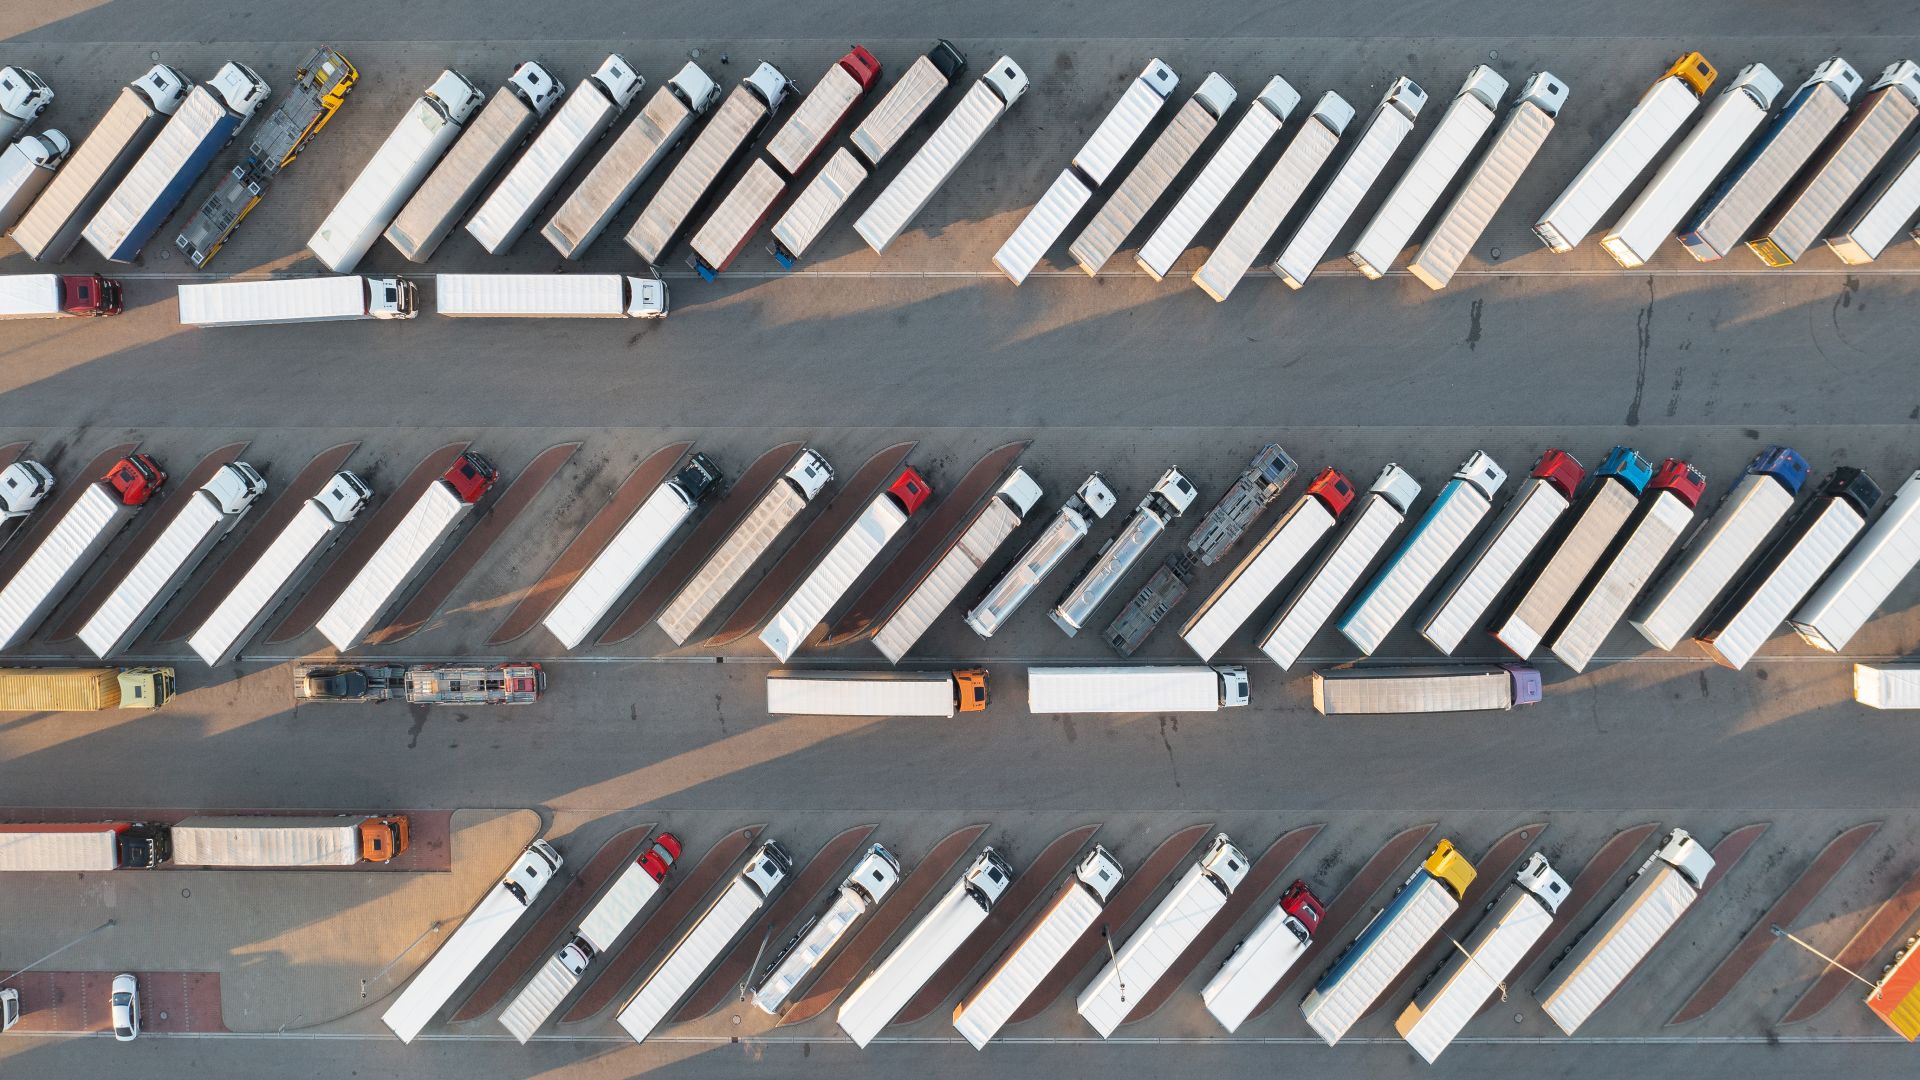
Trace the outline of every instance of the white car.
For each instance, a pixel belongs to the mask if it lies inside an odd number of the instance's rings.
[[[114,1035],[117,1041],[132,1041],[138,1036],[140,1027],[140,1009],[136,977],[128,972],[115,977],[112,984],[111,1013]]]

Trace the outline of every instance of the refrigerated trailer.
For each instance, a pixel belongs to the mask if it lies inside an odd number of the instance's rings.
[[[1365,655],[1371,655],[1470,539],[1488,511],[1507,474],[1489,455],[1476,450],[1453,475],[1393,555],[1386,561],[1336,625],[1342,634]]]
[[[670,307],[667,286],[656,274],[641,276],[613,274],[547,274],[440,274],[435,277],[436,313],[454,317],[526,318],[665,318]]]
[[[767,676],[767,710],[771,715],[920,716],[951,718],[958,712],[983,711],[989,702],[987,672],[983,667],[946,671],[907,672],[889,671],[876,672],[776,670]]]
[[[165,484],[166,475],[149,455],[136,454],[118,461],[103,478],[88,485],[0,591],[0,649],[12,648],[33,633],[137,511]]]
[[[1872,664],[1856,663],[1853,667],[1854,699],[1860,703],[1880,710],[1909,710],[1920,709],[1920,664],[1906,663],[1886,663]]]
[[[542,622],[567,651],[578,647],[626,595],[677,532],[694,514],[702,500],[723,482],[719,468],[706,455],[696,452],[675,475],[657,487],[571,584]]]
[[[1259,639],[1259,648],[1283,669],[1292,666],[1404,520],[1420,492],[1420,483],[1395,463],[1384,468],[1339,533],[1298,586]]]
[[[1626,117],[1537,220],[1532,230],[1553,251],[1564,254],[1578,246],[1680,129],[1697,108],[1718,73],[1698,51],[1681,55],[1643,94]]]
[[[899,882],[899,862],[886,848],[875,843],[845,879],[827,910],[809,921],[770,962],[754,993],[753,1002],[765,1013],[776,1016],[798,986],[847,935],[855,923],[876,908]]]
[[[1564,451],[1549,449],[1539,458],[1529,476],[1479,542],[1460,563],[1419,620],[1420,634],[1444,655],[1451,655],[1468,633],[1481,624],[1482,618],[1524,565],[1561,516],[1568,508],[1586,473],[1578,461]]]
[[[1285,890],[1275,906],[1233,950],[1203,987],[1200,996],[1208,1011],[1230,1034],[1236,1031],[1310,947],[1325,910],[1303,880],[1297,880]]]
[[[1355,493],[1346,477],[1327,467],[1309,485],[1306,492],[1195,612],[1181,631],[1182,639],[1202,661],[1209,660],[1292,574],[1331,530],[1352,500]]]
[[[1008,56],[1002,56],[973,86],[890,183],[855,222],[855,230],[875,252],[882,254],[955,172],[997,122],[1026,92],[1030,84],[1023,70]]]
[[[1192,275],[1193,282],[1217,302],[1223,302],[1244,277],[1328,159],[1355,113],[1351,105],[1331,90],[1321,96],[1285,150],[1201,266]]]
[[[931,488],[917,471],[904,467],[886,489],[874,497],[859,517],[851,524],[758,635],[761,642],[782,662],[787,661],[805,642],[836,605],[869,568],[931,494]]]
[[[387,240],[410,262],[425,263],[435,251],[558,100],[562,87],[546,68],[531,60],[519,65],[470,123],[384,232]]]
[[[356,816],[198,816],[185,818],[169,827],[173,861],[176,865],[235,868],[298,868],[322,866],[353,866],[368,862],[386,862],[405,852],[410,845],[410,823],[404,815],[364,815]]]
[[[1436,126],[1346,255],[1365,277],[1376,280],[1384,276],[1462,168],[1487,131],[1508,88],[1508,80],[1484,64],[1473,67]]]
[[[1176,113],[1068,248],[1083,271],[1094,277],[1145,218],[1204,143],[1236,99],[1236,91],[1223,76],[1211,72],[1182,108]]]
[[[1811,645],[1829,652],[1840,652],[1920,562],[1920,471],[1913,472],[1895,492],[1890,504],[1807,600],[1789,618],[1790,625]]]
[[[36,135],[24,136],[0,154],[0,236],[7,232],[52,179],[71,149],[70,141],[58,129],[48,129]]]
[[[719,180],[725,174],[780,107],[792,85],[774,66],[763,62],[730,93],[646,205],[624,239],[629,248],[652,265],[658,265]]]
[[[253,326],[365,320],[406,320],[418,314],[418,290],[413,280],[342,275],[259,281],[221,281],[177,285],[177,299],[180,324],[204,327]]]
[[[1426,91],[1404,75],[1391,85],[1374,110],[1360,134],[1273,265],[1274,272],[1292,289],[1301,288],[1413,127],[1427,99]]]
[[[986,918],[1015,876],[1012,867],[993,847],[986,847],[966,872],[904,938],[843,1001],[837,1015],[838,1026],[860,1047],[864,1049],[923,986],[961,947]]]
[[[1118,861],[1097,843],[1079,862],[1072,877],[966,997],[952,1010],[952,1025],[977,1049],[982,1050],[1099,919],[1104,905],[1124,873]]]
[[[1378,715],[1510,710],[1518,706],[1538,703],[1542,697],[1542,678],[1536,669],[1523,665],[1362,666],[1347,664],[1313,672],[1311,689],[1314,708],[1323,715]]]
[[[1881,175],[1828,232],[1825,241],[1837,258],[1849,265],[1872,263],[1920,213],[1920,140],[1910,139],[1881,171]]]
[[[1247,669],[1232,665],[1131,665],[1102,667],[1032,667],[1028,669],[1028,707],[1032,714],[1217,712],[1221,708],[1244,707],[1250,698]]]
[[[805,508],[833,478],[833,469],[817,451],[805,448],[790,467],[755,504],[706,560],[660,615],[658,624],[678,646],[687,642]]]
[[[1640,504],[1609,553],[1567,607],[1547,643],[1549,650],[1576,673],[1584,670],[1691,523],[1706,484],[1704,476],[1686,462],[1669,457],[1655,473]]]
[[[90,317],[118,315],[123,311],[122,282],[93,274],[62,275],[48,274],[0,275],[0,319]]]
[[[1085,538],[1094,522],[1105,517],[1118,501],[1096,471],[1069,497],[1038,537],[1022,552],[965,616],[966,624],[982,638],[989,638],[1002,628],[1034,590]]]
[[[1282,127],[1300,101],[1300,94],[1282,77],[1276,74],[1268,81],[1190,185],[1184,191],[1136,254],[1136,262],[1154,281],[1162,280]]]
[[[56,872],[79,873],[129,869],[153,869],[170,859],[170,837],[166,826],[139,822],[122,821],[91,823],[0,823],[0,872]]]
[[[1158,479],[1117,534],[1104,545],[1050,612],[1051,621],[1070,637],[1085,627],[1100,605],[1158,537],[1193,503],[1199,493],[1177,468],[1170,468]]]
[[[1041,486],[1017,466],[965,527],[957,540],[910,590],[897,607],[881,621],[872,638],[877,649],[892,662],[897,664],[941,614],[947,609],[1015,531],[1043,496]]]

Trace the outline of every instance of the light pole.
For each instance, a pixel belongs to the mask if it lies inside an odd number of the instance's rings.
[[[1117,955],[1111,941],[1110,930],[1108,924],[1103,923],[1101,927],[1102,937],[1110,956],[1110,962],[1114,963],[1116,982],[1119,992],[1119,1000],[1123,1005],[1126,1001],[1126,990],[1123,972],[1118,964]]]
[[[115,920],[109,919],[104,923],[61,946],[30,964],[24,966],[5,978],[0,980],[3,983],[44,963],[60,953],[101,932],[116,925]]]

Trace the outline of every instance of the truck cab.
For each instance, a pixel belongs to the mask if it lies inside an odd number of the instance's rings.
[[[689,507],[695,506],[721,482],[721,473],[713,461],[703,453],[696,452],[690,458],[687,465],[674,475],[671,484],[686,502]]]
[[[658,835],[648,850],[640,855],[637,862],[654,882],[663,883],[672,865],[676,862],[683,849],[678,838],[672,833],[664,832]]]
[[[1704,96],[1717,76],[1717,69],[1700,53],[1696,51],[1682,55],[1660,78],[1678,77],[1692,89],[1696,96]]]
[[[990,909],[1010,884],[1014,875],[1011,865],[992,847],[986,847],[963,876],[962,881],[967,891],[983,909]]]
[[[247,66],[230,61],[220,69],[212,81],[212,88],[223,101],[229,110],[243,118],[250,117],[258,108],[269,92],[269,85]]]
[[[567,971],[577,978],[583,975],[596,954],[594,947],[583,936],[575,935],[555,954],[556,958]]]
[[[875,844],[849,874],[846,883],[865,898],[870,905],[876,905],[889,894],[899,881],[900,868],[897,860],[883,845]]]
[[[169,830],[164,826],[145,823],[133,823],[116,833],[116,867],[122,869],[153,869],[169,861],[172,855]]]
[[[373,496],[371,490],[352,471],[342,470],[334,475],[328,484],[315,498],[333,521],[341,523],[350,521],[367,506]]]
[[[1702,887],[1714,868],[1714,861],[1710,853],[1684,829],[1674,829],[1668,833],[1659,847],[1642,867],[1641,872],[1649,868],[1655,860],[1665,862],[1677,869],[1698,889]]]
[[[476,451],[469,450],[462,453],[461,457],[441,478],[464,503],[472,504],[481,499],[498,479],[498,470],[489,460]]]
[[[535,61],[526,61],[517,67],[506,82],[509,87],[536,116],[544,117],[561,95],[563,88],[544,66]]]
[[[1316,933],[1324,914],[1324,906],[1311,890],[1304,880],[1297,879],[1282,894],[1278,905],[1305,931],[1307,938]]]
[[[1096,844],[1081,861],[1075,871],[1076,878],[1094,892],[1103,903],[1107,900],[1122,878],[1124,871],[1116,858],[1101,845]]]
[[[1006,107],[1011,107],[1028,89],[1030,84],[1028,78],[1018,64],[1009,56],[1003,56],[981,77],[998,95]]]
[[[115,490],[123,505],[139,507],[146,504],[165,484],[167,477],[150,455],[136,453],[118,461],[101,480]]]
[[[927,482],[912,468],[905,468],[887,488],[887,492],[909,517],[916,512],[931,495],[931,489]]]
[[[956,709],[960,712],[974,712],[983,711],[989,703],[988,674],[985,668],[956,669],[952,674]]]
[[[21,1014],[20,996],[17,987],[0,988],[0,1034],[9,1030],[17,1024]]]
[[[1570,454],[1558,449],[1549,449],[1541,457],[1530,474],[1532,478],[1548,480],[1566,499],[1571,500],[1585,477],[1584,467]]]
[[[419,312],[418,291],[416,283],[408,279],[396,277],[374,277],[366,279],[367,295],[366,315],[376,319],[399,320],[413,319]]]
[[[628,276],[626,280],[628,295],[626,314],[629,318],[662,319],[669,315],[670,303],[668,287],[656,270],[648,277]]]
[[[694,62],[690,61],[668,80],[667,87],[694,114],[704,113],[719,99],[722,88]]]
[[[118,672],[117,680],[120,696],[119,708],[155,709],[165,705],[175,693],[175,668],[162,666],[157,667],[138,667],[122,669]]]
[[[1444,883],[1456,897],[1462,897],[1477,875],[1476,869],[1464,856],[1460,854],[1450,840],[1442,839],[1422,865],[1422,869]]]
[[[1534,852],[1516,876],[1516,883],[1536,896],[1552,912],[1556,913],[1568,894],[1569,886],[1562,876],[1553,870],[1546,857],[1541,852]]]
[[[118,315],[123,312],[122,286],[118,280],[95,274],[81,275],[62,275],[60,279],[62,313],[70,316],[89,317]]]
[[[1307,486],[1307,494],[1317,497],[1335,518],[1343,514],[1354,498],[1355,493],[1350,481],[1343,474],[1330,467],[1326,467]]]
[[[405,852],[410,846],[410,820],[402,814],[385,818],[370,818],[362,821],[359,827],[361,854],[362,859],[368,862],[383,863]]]
[[[769,111],[777,110],[787,94],[792,89],[792,85],[774,66],[762,61],[743,82],[766,104]]]
[[[55,488],[55,477],[48,469],[37,461],[22,459],[0,470],[0,522],[24,518],[43,502]]]
[[[0,69],[0,112],[6,119],[0,126],[7,136],[37,119],[51,103],[54,97],[53,91],[38,75],[29,69],[8,66]]]
[[[465,123],[468,118],[485,100],[479,90],[466,78],[451,70],[444,70],[425,92],[426,97],[438,103],[451,122],[457,125]]]
[[[1669,490],[1686,502],[1689,507],[1697,506],[1704,493],[1706,481],[1704,475],[1689,463],[1679,459],[1670,457],[1664,460],[1654,474],[1648,490]]]
[[[564,862],[559,854],[545,839],[535,839],[500,884],[524,906],[528,906]]]
[[[1383,106],[1391,106],[1410,117],[1416,116],[1420,112],[1427,100],[1428,94],[1421,86],[1408,77],[1403,76],[1398,78],[1385,94],[1382,101]]]
[[[1249,861],[1244,853],[1232,843],[1228,834],[1221,832],[1214,837],[1207,852],[1200,861],[1200,866],[1223,887],[1224,892],[1230,893],[1240,885],[1249,870]]]
[[[1245,707],[1250,701],[1250,687],[1248,671],[1244,666],[1235,666],[1220,666],[1213,668],[1219,678],[1220,696],[1220,706],[1225,707]]]
[[[770,895],[783,884],[793,867],[792,855],[777,841],[769,840],[758,849],[747,866],[743,870],[741,876],[758,887],[763,897]]]
[[[602,87],[613,102],[622,109],[629,105],[644,87],[645,79],[618,53],[608,55],[590,78]]]
[[[223,514],[236,517],[246,511],[265,491],[266,485],[260,474],[246,462],[233,462],[221,467],[202,489],[214,500]]]
[[[834,475],[833,469],[822,454],[810,448],[803,451],[799,459],[785,474],[786,478],[796,485],[809,501],[818,496]]]
[[[1169,468],[1156,482],[1150,490],[1150,495],[1158,495],[1172,506],[1176,515],[1185,512],[1197,498],[1198,492],[1192,483],[1176,468]]]

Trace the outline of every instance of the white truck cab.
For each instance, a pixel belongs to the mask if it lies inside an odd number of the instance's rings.
[[[1228,834],[1221,832],[1214,837],[1207,852],[1200,861],[1200,865],[1207,873],[1221,882],[1229,893],[1239,887],[1249,870],[1250,862],[1244,852],[1233,844]]]
[[[18,988],[0,988],[0,1034],[16,1025],[21,1014],[20,997]]]
[[[1250,683],[1248,671],[1244,666],[1221,666],[1213,668],[1220,678],[1221,697],[1220,702],[1222,707],[1242,707],[1248,705],[1250,698]]]
[[[785,474],[802,492],[809,501],[817,496],[832,479],[834,475],[832,467],[820,453],[809,448],[803,451],[799,459]]]
[[[604,88],[611,99],[623,110],[644,88],[645,80],[621,55],[615,53],[608,55],[592,76],[593,80]]]
[[[534,61],[527,61],[518,66],[507,80],[510,85],[516,88],[520,97],[537,116],[545,116],[563,92],[563,87],[544,66]]]
[[[22,459],[0,470],[0,521],[10,521],[26,517],[51,494],[55,486],[55,478],[51,471],[37,461]]]
[[[989,908],[996,902],[1012,881],[1013,873],[1011,866],[999,853],[989,846],[985,848],[965,874],[962,879],[969,891],[979,899],[983,908]]]
[[[367,314],[374,319],[402,320],[415,318],[419,309],[416,284],[411,280],[395,277],[374,277],[367,280],[368,293]]]
[[[1677,828],[1670,831],[1642,869],[1658,860],[1672,865],[1691,882],[1695,889],[1701,888],[1715,865],[1711,854],[1685,830]]]
[[[470,81],[456,72],[449,69],[443,71],[427,90],[425,96],[439,102],[452,122],[463,126],[471,114],[485,101],[483,95]]]
[[[1010,107],[1028,90],[1030,83],[1024,72],[1010,56],[1002,56],[982,77],[1001,97],[1006,106]]]
[[[358,476],[351,471],[343,470],[336,473],[328,484],[315,498],[334,521],[345,522],[355,517],[371,500],[372,492]]]
[[[1175,508],[1177,513],[1184,513],[1197,498],[1198,492],[1194,485],[1176,468],[1169,468],[1156,482],[1151,489],[1152,493],[1159,495]]]
[[[629,297],[626,315],[632,318],[659,319],[665,318],[669,311],[669,295],[667,286],[656,270],[649,277],[629,276],[627,280]]]
[[[33,71],[23,68],[9,66],[0,68],[0,143],[10,141],[15,134],[38,118],[53,101],[54,95],[49,86]]]
[[[741,876],[755,884],[760,890],[762,897],[769,896],[782,885],[793,867],[793,858],[778,841],[768,841],[758,850],[750,863],[743,869]]]
[[[255,469],[245,462],[234,462],[221,467],[203,488],[217,503],[224,514],[234,515],[244,512],[265,490],[265,481]]]
[[[1022,468],[1016,468],[1013,472],[996,490],[996,494],[1003,496],[1016,507],[1022,517],[1031,512],[1043,496],[1043,488]]]
[[[751,75],[747,77],[745,81],[767,105],[770,111],[777,110],[788,92],[793,88],[793,84],[777,69],[767,62],[761,62]],[[714,92],[718,93],[718,88],[714,87]]]
[[[249,68],[238,63],[230,62],[221,67],[211,82],[211,86],[230,110],[243,118],[250,117],[258,108],[270,91],[269,85]]]
[[[694,62],[689,61],[667,82],[693,113],[703,113],[716,103],[721,93],[721,87]]]
[[[178,70],[164,64],[157,64],[131,85],[140,91],[160,114],[169,116],[175,113],[193,88],[191,81]]]

